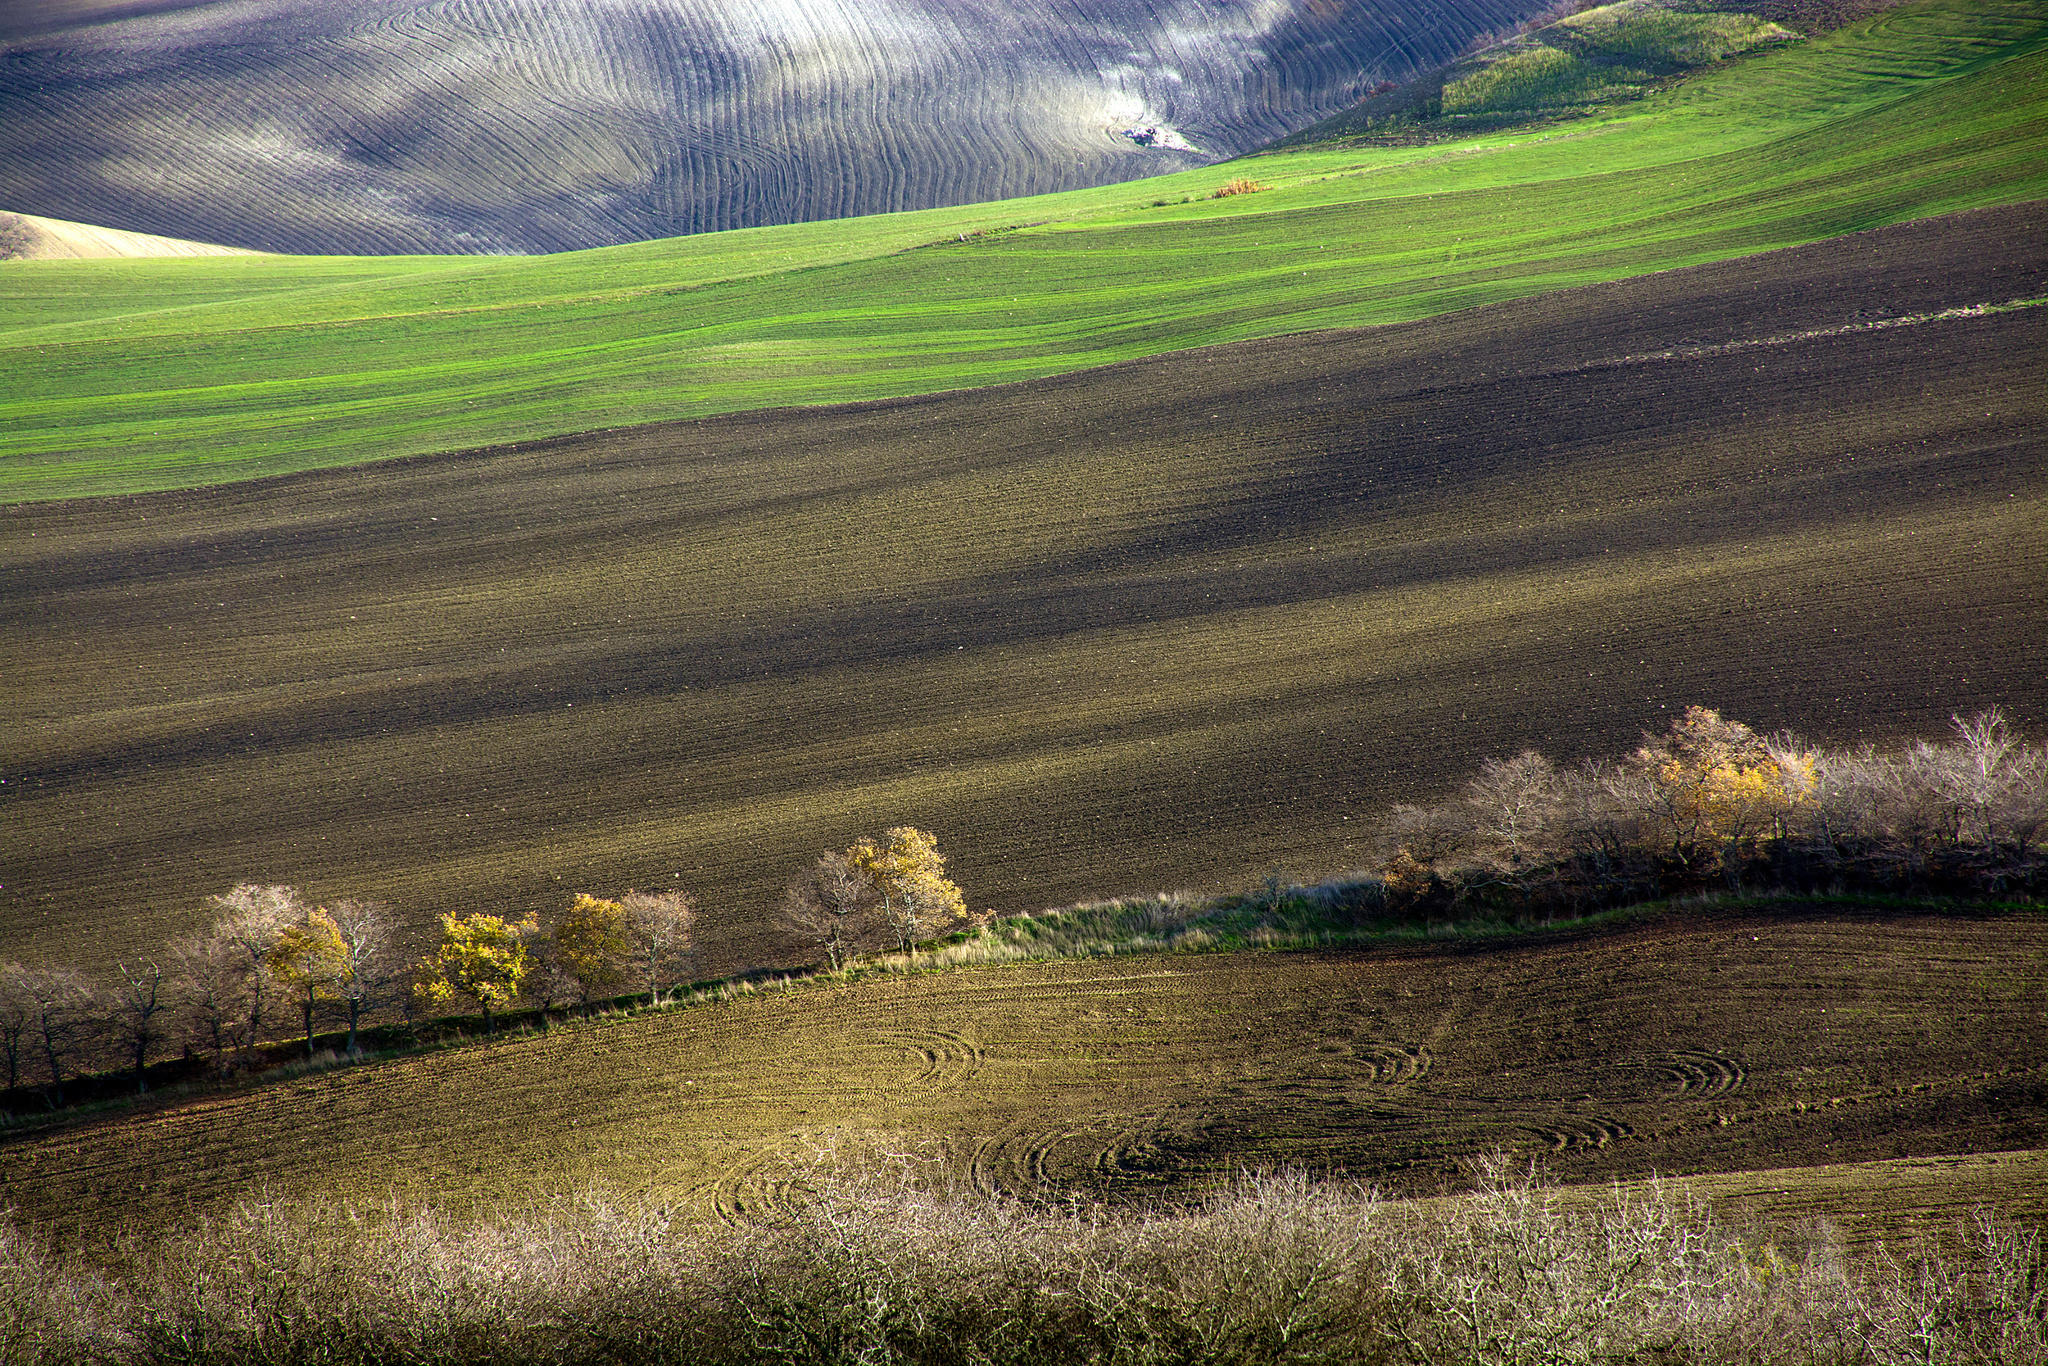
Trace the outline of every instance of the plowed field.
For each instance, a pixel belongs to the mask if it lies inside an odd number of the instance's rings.
[[[1942,730],[1951,711],[2002,701],[2024,722],[2048,719],[2048,309],[2006,304],[2048,297],[2048,215],[2030,206],[1922,222],[1799,249],[1379,329],[1221,347],[1028,385],[821,411],[747,415],[191,493],[13,508],[0,515],[0,640],[11,718],[0,760],[0,953],[106,962],[194,924],[202,897],[246,878],[389,899],[417,925],[446,907],[553,908],[573,889],[691,886],[706,900],[705,972],[773,959],[763,907],[801,861],[862,831],[908,820],[938,832],[974,905],[1019,910],[1129,890],[1240,884],[1278,862],[1303,875],[1351,867],[1389,801],[1437,793],[1487,756],[1534,744],[1562,759],[1617,750],[1688,702],[1830,739]]]
[[[798,991],[405,1059],[12,1140],[0,1149],[0,1203],[52,1228],[150,1224],[247,1192],[429,1195],[457,1207],[595,1186],[678,1197],[737,1219],[775,1204],[811,1154],[895,1152],[941,1164],[984,1190],[1167,1198],[1248,1166],[1285,1163],[1418,1195],[1460,1185],[1469,1159],[1502,1148],[1571,1181],[1703,1173],[1702,1191],[1778,1217],[1842,1216],[1859,1237],[1911,1229],[1991,1201],[2030,1218],[2048,1215],[2040,1148],[2048,1145],[2048,926],[2041,918],[1889,917],[1789,906],[1770,912],[1680,914],[1622,931],[1491,946],[1453,944],[1334,955],[1237,953],[966,969]]]
[[[575,0],[360,0],[284,7],[27,5],[0,13],[0,206],[296,253],[559,250],[722,229],[958,204],[1130,179],[1235,156],[1347,105],[1383,78],[1403,78],[1447,59],[1471,38],[1540,9],[1534,0],[1381,0],[1369,6],[1286,0],[1246,7],[1189,0],[1017,0],[1000,6],[947,0],[817,0],[801,5]]]

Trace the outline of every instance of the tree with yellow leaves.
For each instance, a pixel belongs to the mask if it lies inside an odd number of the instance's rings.
[[[907,826],[889,829],[880,842],[863,838],[846,851],[846,861],[871,881],[880,897],[884,921],[904,952],[914,952],[916,942],[971,922],[960,889],[944,876],[945,857],[938,849],[935,835]]]
[[[289,991],[296,992],[302,1016],[308,1059],[313,1055],[314,1014],[320,1002],[340,1000],[340,989],[350,974],[350,952],[338,925],[326,909],[316,907],[282,926],[264,959],[271,976]]]
[[[1781,833],[1783,819],[1811,787],[1811,764],[1806,756],[1776,749],[1746,725],[1722,717],[1712,709],[1693,705],[1660,737],[1648,737],[1634,757],[1634,765],[1647,781],[1650,816],[1668,842],[1669,853],[1685,867],[1719,858],[1732,882],[1739,874],[1741,857],[1768,834]]]
[[[444,936],[436,953],[421,962],[414,992],[422,999],[441,1005],[458,995],[475,1003],[483,1015],[487,1034],[492,1033],[492,1016],[517,1000],[531,965],[527,940],[539,931],[533,917],[515,923],[482,912],[459,918],[445,913],[440,917]]]
[[[561,964],[575,981],[585,1001],[616,994],[625,980],[627,960],[637,950],[627,909],[620,901],[579,893],[568,909],[556,920],[552,932],[553,948]]]

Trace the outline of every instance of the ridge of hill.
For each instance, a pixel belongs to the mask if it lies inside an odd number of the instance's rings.
[[[203,915],[203,898],[250,879],[388,900],[417,925],[449,905],[552,911],[571,891],[686,886],[703,898],[707,973],[777,961],[764,925],[784,878],[859,832],[907,823],[938,832],[976,906],[1020,911],[1066,897],[1354,867],[1386,803],[1436,796],[1488,756],[1535,745],[1563,761],[1625,749],[1665,711],[1704,702],[1767,732],[1791,725],[1822,739],[1939,733],[1951,713],[2003,702],[2023,728],[2048,715],[2048,492],[2042,418],[2048,207],[2028,205],[1935,218],[1788,250],[1518,300],[1399,326],[1238,343],[1025,384],[830,409],[754,413],[149,497],[23,505],[0,514],[0,630],[15,721],[0,744],[0,955],[89,963],[155,948]]]
[[[1111,182],[1223,160],[1349,104],[1373,84],[1440,64],[1475,35],[1518,19],[1536,0],[1275,0],[1221,6],[1204,0],[1012,0],[822,0],[800,5],[687,0],[357,0],[350,4],[227,2],[210,4],[43,4],[0,21],[0,201],[59,216],[296,253],[548,252],[709,231],[977,202]]]
[[[150,235],[23,214],[0,213],[0,260],[60,260],[130,258],[246,256],[256,254],[239,248]]]
[[[1270,188],[1215,198],[1225,179],[1215,169],[1044,199],[722,234],[536,259],[346,258],[16,265],[0,281],[0,499],[40,499],[213,483],[301,469],[714,413],[941,391],[1044,376],[1207,344],[1318,328],[1392,323],[1547,290],[1736,256],[1935,213],[2048,196],[2048,16],[2013,0],[1928,0],[1802,43],[1760,52],[1566,128],[1488,134],[1437,146],[1292,151],[1242,162],[1239,176]]]

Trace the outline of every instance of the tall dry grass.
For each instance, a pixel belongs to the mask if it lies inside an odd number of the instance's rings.
[[[1591,1192],[1551,1187],[1495,1164],[1470,1196],[1402,1203],[1292,1175],[1250,1176],[1187,1207],[1167,1210],[1024,1203],[868,1171],[811,1173],[773,1213],[740,1228],[692,1220],[658,1204],[583,1199],[482,1221],[459,1222],[425,1209],[244,1205],[225,1218],[159,1243],[130,1247],[100,1269],[60,1260],[16,1231],[0,1235],[0,1340],[8,1363],[498,1364],[829,1363],[1314,1363],[1769,1363],[2048,1363],[2048,1272],[2037,1233],[1984,1220],[1953,1250],[1855,1265],[1824,1239],[1786,1248],[1722,1224],[1705,1208],[1655,1186]]]

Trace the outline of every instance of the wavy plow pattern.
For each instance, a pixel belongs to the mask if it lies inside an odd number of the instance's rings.
[[[1688,1051],[1671,1054],[1653,1065],[1664,1080],[1668,1091],[1674,1098],[1709,1097],[1724,1095],[1740,1088],[1748,1077],[1740,1061],[1717,1053]]]
[[[952,1088],[962,1086],[973,1080],[985,1060],[985,1054],[980,1046],[956,1032],[940,1030],[883,1033],[879,1037],[915,1059],[917,1070],[910,1080],[910,1085],[927,1088]]]
[[[277,12],[235,2],[0,42],[0,204],[12,210],[240,246],[299,252],[555,250],[687,233],[996,199],[1127,179],[1233,156],[1350,105],[1372,84],[1441,63],[1471,38],[1534,9],[1528,0],[1385,0],[1375,5],[1286,0],[1227,7],[1200,0],[848,0],[749,5],[723,0],[370,0]],[[1147,147],[1127,135],[1143,128],[1163,133]]]
[[[1155,1180],[1177,1167],[1174,1149],[1178,1128],[1157,1117],[1125,1123],[1042,1124],[1024,1120],[999,1127],[974,1142],[966,1153],[965,1169],[970,1186],[982,1193],[1033,1196],[1076,1189],[1109,1190]]]
[[[731,1227],[761,1222],[789,1209],[794,1204],[796,1188],[787,1153],[768,1152],[740,1160],[723,1170],[713,1182],[693,1194],[708,1201],[717,1218]]]
[[[1422,1046],[1379,1043],[1354,1044],[1354,1055],[1364,1070],[1362,1079],[1368,1080],[1375,1086],[1389,1087],[1402,1086],[1419,1080],[1430,1072],[1433,1064],[1432,1054]]]
[[[1614,1143],[1633,1137],[1635,1132],[1632,1126],[1620,1120],[1607,1117],[1589,1116],[1554,1118],[1533,1122],[1522,1127],[1555,1154],[1577,1149],[1604,1149]]]

